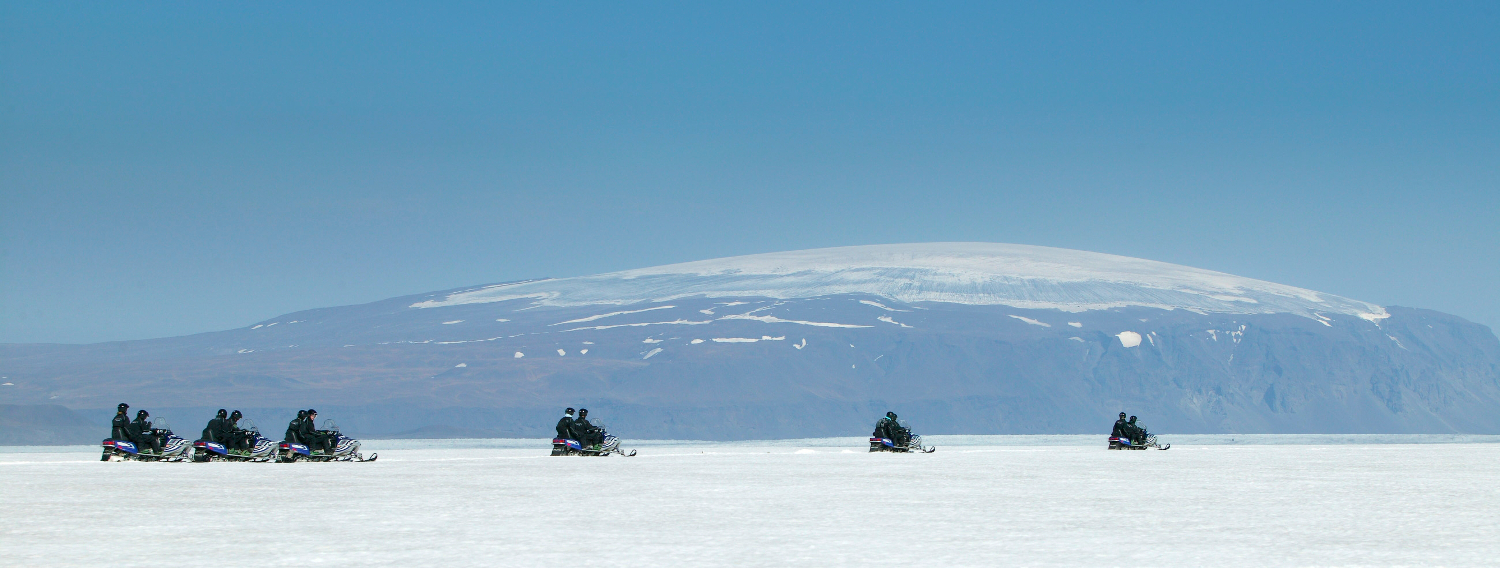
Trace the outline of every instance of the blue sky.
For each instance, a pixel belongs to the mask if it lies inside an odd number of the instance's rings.
[[[1376,303],[1438,309],[1500,329],[1500,7],[1494,3],[1237,3],[1105,2],[1065,4],[709,3],[354,4],[52,3],[0,3],[0,342],[89,342],[166,336],[231,328],[287,312],[489,282],[590,273],[739,254],[842,245],[934,241],[993,241],[1066,247],[1162,260],[1320,290]]]

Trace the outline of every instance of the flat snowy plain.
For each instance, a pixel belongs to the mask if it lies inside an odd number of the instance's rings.
[[[381,454],[379,462],[338,464],[163,464],[99,462],[96,448],[0,448],[0,566],[249,566],[294,565],[403,566],[1351,566],[1500,566],[1500,444],[1494,438],[1177,436],[1170,451],[1110,452],[1100,436],[933,437],[939,451],[929,455],[868,454],[863,438],[731,443],[640,443],[637,458],[552,458],[545,440],[373,441],[364,446]],[[1370,440],[1449,442],[1374,444]]]

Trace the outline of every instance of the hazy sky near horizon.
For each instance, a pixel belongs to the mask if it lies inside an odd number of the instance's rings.
[[[569,276],[734,255],[844,245],[938,241],[1008,242],[1091,250],[1207,268],[1380,303],[1440,310],[1500,328],[1500,3],[1201,3],[1147,2],[914,4],[882,3],[478,3],[408,4],[0,3],[0,342],[92,342],[178,335],[238,327],[293,311],[485,283],[549,276]]]

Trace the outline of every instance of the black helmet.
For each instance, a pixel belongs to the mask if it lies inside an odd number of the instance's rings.
[[[297,413],[297,418],[301,419],[306,417],[307,413],[305,410],[299,410]]]
[[[237,420],[239,419],[244,415],[238,410],[234,410],[230,415],[231,420]]]
[[[138,419],[143,419],[149,416],[149,413],[145,410],[143,409],[138,411],[137,415]]]
[[[570,407],[565,409],[565,414],[570,415],[574,414],[575,410]]]
[[[888,411],[886,415],[888,418],[893,419],[893,420],[897,418],[897,416],[894,412],[890,411]]]
[[[117,409],[118,412],[122,412],[126,411],[129,407],[130,406],[126,403],[122,403],[124,402],[118,404]]]
[[[1132,415],[1129,418],[1130,421],[1133,422],[1137,419],[1137,417]]]
[[[1121,412],[1118,416],[1122,419],[1126,418],[1127,414],[1125,412]]]
[[[318,412],[314,409],[310,408],[306,411],[309,416],[318,414],[316,413]]]
[[[587,409],[579,409],[578,414],[579,417],[581,418],[587,415],[588,412]]]
[[[226,417],[227,413],[227,410],[222,408],[217,411],[216,415],[218,418],[222,418]]]

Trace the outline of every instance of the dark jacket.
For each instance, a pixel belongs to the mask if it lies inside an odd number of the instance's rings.
[[[227,426],[226,428],[227,419],[216,418],[210,420],[203,431],[200,440],[205,441],[216,442],[222,444],[227,442]]]
[[[883,417],[878,421],[872,434],[873,437],[891,439],[895,440],[896,436],[898,425],[888,417]]]
[[[144,451],[149,450],[161,452],[162,441],[153,434],[151,423],[138,417],[127,428],[127,432],[132,436],[131,441],[136,444],[138,451]]]
[[[127,426],[127,431],[130,436],[130,440],[139,444],[147,436],[151,435],[151,426],[149,421],[146,421],[138,417]]]
[[[565,416],[559,420],[556,426],[556,430],[557,438],[568,439],[572,439],[573,434],[572,429],[574,419],[570,416]]]
[[[237,420],[229,419],[225,419],[225,428],[224,443],[232,446],[237,445],[248,436],[248,432],[240,428]]]
[[[123,441],[133,441],[129,431],[130,419],[123,411],[116,414],[112,421],[111,439]]]
[[[586,419],[581,417],[573,420],[571,426],[572,438],[587,446],[595,436],[596,428]]]
[[[304,420],[303,418],[294,418],[289,424],[284,437],[284,441],[291,443],[304,443],[299,440],[298,433]]]
[[[1111,435],[1113,437],[1129,437],[1128,432],[1129,424],[1126,419],[1118,419],[1114,425]]]
[[[315,427],[315,421],[310,418],[304,418],[301,422],[298,428],[297,435],[303,444],[308,444],[314,441],[322,440],[322,434],[317,431]]]

